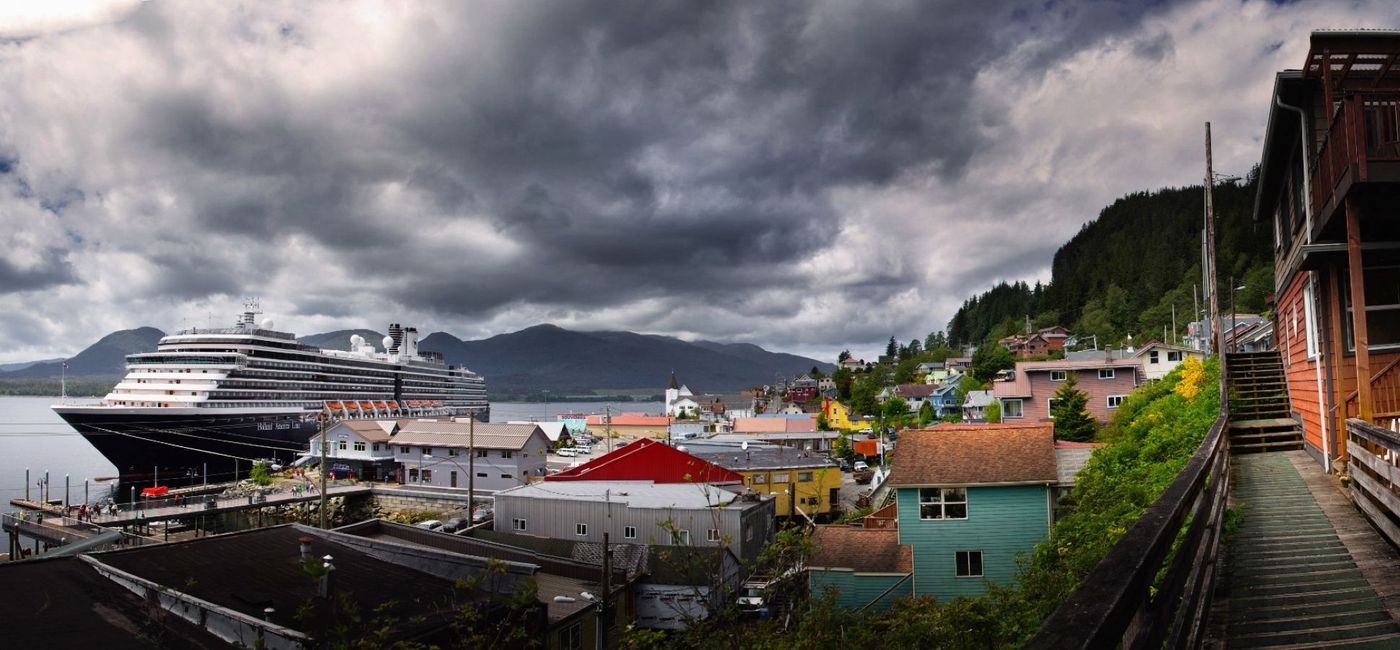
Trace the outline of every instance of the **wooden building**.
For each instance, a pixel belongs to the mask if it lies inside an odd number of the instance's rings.
[[[1359,417],[1393,429],[1400,410],[1400,300],[1400,221],[1393,216],[1400,186],[1400,31],[1328,31],[1312,33],[1309,52],[1302,69],[1278,72],[1271,101],[1254,213],[1256,223],[1271,225],[1275,253],[1275,338],[1282,356],[1291,408],[1303,424],[1306,450],[1327,467],[1345,454],[1345,417]]]

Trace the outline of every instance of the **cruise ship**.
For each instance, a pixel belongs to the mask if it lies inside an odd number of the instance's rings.
[[[185,484],[246,476],[256,459],[285,464],[306,453],[309,441],[322,422],[340,419],[473,416],[482,422],[490,419],[484,380],[466,367],[448,366],[439,353],[419,351],[417,329],[391,324],[381,350],[358,335],[347,337],[345,350],[321,349],[298,341],[294,334],[275,330],[272,320],[258,321],[257,307],[251,303],[232,328],[186,330],[161,338],[156,351],[126,356],[127,374],[98,405],[57,405],[52,408],[117,467],[122,484]]]

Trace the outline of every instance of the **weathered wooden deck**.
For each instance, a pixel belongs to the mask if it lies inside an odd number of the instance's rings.
[[[1366,521],[1336,483],[1314,460],[1300,450],[1235,456],[1231,502],[1245,514],[1225,553],[1225,574],[1212,612],[1210,648],[1400,648],[1400,555]]]

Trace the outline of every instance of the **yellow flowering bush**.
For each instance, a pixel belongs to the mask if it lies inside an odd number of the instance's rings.
[[[1204,365],[1197,357],[1188,357],[1179,366],[1180,379],[1173,390],[1177,395],[1188,401],[1194,401],[1201,391],[1206,381],[1206,370]]]

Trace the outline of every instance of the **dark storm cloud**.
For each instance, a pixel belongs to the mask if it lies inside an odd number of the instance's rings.
[[[67,252],[54,248],[47,248],[40,253],[37,263],[30,265],[18,264],[7,256],[0,258],[0,294],[6,294],[44,289],[75,282],[77,278]]]
[[[36,264],[0,258],[0,297],[18,287],[80,282],[70,301],[107,300],[112,313],[134,300],[225,304],[250,294],[303,327],[371,325],[409,312],[457,334],[492,333],[549,319],[585,328],[619,328],[809,346],[875,343],[939,327],[963,299],[998,281],[1043,277],[1053,251],[1112,197],[1164,183],[1159,160],[1177,161],[1175,143],[1133,159],[1124,142],[1176,143],[1173,112],[1228,99],[1179,82],[1172,68],[1188,52],[1219,70],[1263,78],[1277,67],[1205,52],[1229,40],[1195,35],[1216,24],[1257,25],[1284,10],[1254,3],[990,2],[481,2],[249,5],[146,2],[114,18],[0,48],[0,180],[19,178],[13,196],[0,196],[0,223],[17,232],[43,214],[45,227],[14,241]],[[1259,29],[1275,43],[1287,16]],[[1175,11],[1175,27],[1153,20]],[[1159,80],[1160,95],[1140,82]]]

